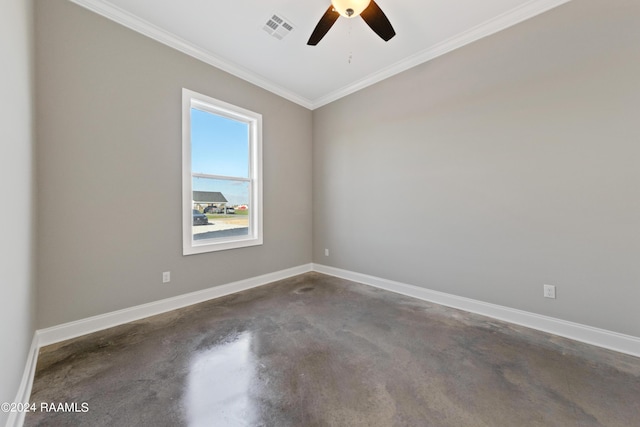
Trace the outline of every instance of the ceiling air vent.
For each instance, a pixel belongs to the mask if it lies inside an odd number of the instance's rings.
[[[274,14],[268,20],[263,28],[267,33],[280,40],[290,33],[293,29],[293,25],[284,18],[278,15]]]

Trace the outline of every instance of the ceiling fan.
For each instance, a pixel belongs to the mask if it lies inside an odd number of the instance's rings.
[[[306,45],[316,46],[326,34],[340,16],[348,18],[354,18],[360,15],[370,28],[385,41],[387,41],[394,37],[396,33],[387,17],[374,0],[331,0],[331,5],[324,14],[318,23],[310,37]]]

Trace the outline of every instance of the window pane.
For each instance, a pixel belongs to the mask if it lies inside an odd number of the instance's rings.
[[[192,177],[193,198],[193,219],[192,232],[193,240],[197,240],[232,237],[237,236],[245,236],[249,235],[250,219],[249,213],[250,209],[249,203],[250,197],[250,183],[246,181],[228,180]]]
[[[249,124],[218,115],[193,108],[191,108],[191,131],[192,173],[198,173],[249,178]]]

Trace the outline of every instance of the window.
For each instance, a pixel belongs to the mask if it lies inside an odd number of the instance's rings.
[[[183,88],[182,114],[183,132],[183,172],[182,176],[183,200],[182,206],[183,218],[183,255],[188,255],[258,245],[262,245],[262,155],[261,150],[262,134],[262,116],[258,114]]]

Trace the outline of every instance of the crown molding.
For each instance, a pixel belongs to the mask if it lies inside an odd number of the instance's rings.
[[[266,90],[309,109],[313,107],[312,101],[291,91],[277,85],[257,74],[229,61],[223,59],[206,50],[183,39],[104,0],[68,0],[119,24],[188,55]]]
[[[253,84],[295,103],[311,110],[318,108],[428,61],[483,38],[496,33],[568,2],[572,0],[531,0],[524,4],[433,46],[417,53],[368,76],[318,98],[311,100],[273,83],[258,74],[217,56],[212,53],[150,23],[104,0],[68,0],[137,32]]]
[[[572,0],[531,0],[526,3],[474,27],[402,60],[368,76],[319,98],[313,101],[312,109],[316,109],[402,72],[483,38],[501,31]]]

